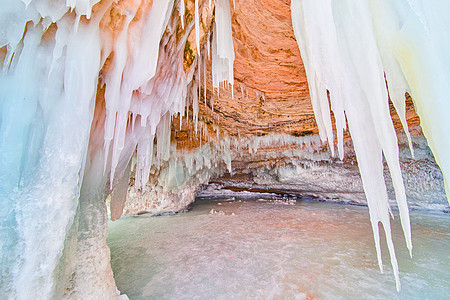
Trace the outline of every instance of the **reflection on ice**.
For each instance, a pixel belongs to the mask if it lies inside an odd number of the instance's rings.
[[[450,292],[450,259],[448,253],[450,245],[450,220],[447,214],[415,211],[411,215],[414,255],[412,260],[402,240],[402,232],[396,212],[396,219],[392,222],[394,239],[397,243],[397,256],[401,267],[400,278],[403,288],[397,294],[388,257],[385,240],[381,241],[386,274],[379,273],[367,207],[334,204],[261,197],[252,199],[235,197],[235,202],[226,197],[199,200],[188,213],[158,217],[125,217],[109,225],[108,243],[111,249],[112,265],[118,288],[132,299],[166,298],[179,299],[230,299],[234,298],[243,299],[253,298],[264,299],[337,299],[341,298],[392,299],[444,299]],[[285,202],[295,205],[276,205]]]

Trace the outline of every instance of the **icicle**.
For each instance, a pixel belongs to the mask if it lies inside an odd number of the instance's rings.
[[[179,13],[181,20],[182,29],[184,29],[184,19],[185,9],[185,5],[184,0],[180,0],[179,5]]]
[[[203,59],[204,57],[203,65],[203,69],[204,85],[204,101],[206,107],[207,99],[207,71],[206,67],[207,61],[206,62],[206,57],[204,54]]]
[[[377,44],[380,50],[380,54],[382,59],[386,80],[388,83],[388,89],[390,97],[399,117],[408,140],[408,144],[413,158],[414,158],[414,152],[406,118],[405,92],[410,92],[409,87],[397,61],[394,52],[396,35],[397,35],[401,28],[401,23],[397,21],[399,17],[398,13],[394,11],[394,3],[384,0],[375,2],[371,0],[370,5],[373,18],[375,32],[377,39]]]
[[[198,91],[197,89],[198,97],[198,102],[200,102],[201,98],[201,64],[202,56],[200,55],[199,54],[198,59],[197,73],[198,79]],[[198,103],[197,104],[198,106]]]
[[[143,26],[139,28],[142,37],[132,50],[129,58],[125,54],[126,65],[117,66],[111,73],[119,74],[123,71],[122,77],[117,76],[117,80],[126,79],[117,86],[114,91],[105,95],[108,113],[105,123],[105,150],[109,152],[109,146],[113,137],[111,161],[110,183],[113,184],[115,171],[121,157],[121,153],[125,146],[126,130],[128,122],[127,117],[127,113],[132,102],[132,98],[133,90],[143,89],[145,87],[151,89],[153,86],[151,80],[156,73],[156,69],[159,56],[159,46],[161,38],[167,25],[172,11],[173,1],[155,0],[149,13],[146,18],[142,18]],[[125,39],[120,41],[123,49],[127,49],[127,41]],[[127,11],[127,18],[131,18],[137,12]],[[147,118],[143,115],[140,122],[147,123]],[[123,55],[119,55],[119,59],[123,59]],[[159,122],[159,115],[155,120]],[[151,87],[147,87],[148,83]]]
[[[206,44],[207,50],[208,59],[210,59],[211,46],[210,43],[210,31],[208,31],[207,42],[207,46]]]
[[[189,119],[189,105],[191,104],[187,103],[186,106],[186,123],[188,123]]]
[[[196,81],[193,87],[194,92],[193,93],[193,117],[195,134],[197,135],[198,123],[199,102],[198,93],[198,84]]]
[[[141,138],[137,146],[137,160],[135,180],[135,188],[138,190],[143,190],[145,187],[149,177],[153,154],[153,149],[154,135],[152,135],[150,131],[150,127],[148,127],[145,134]]]
[[[296,0],[291,3],[294,30],[306,69],[315,114],[320,131],[325,132],[321,137],[327,136],[330,146],[333,150],[333,139],[329,108],[326,90],[329,90],[332,107],[336,117],[336,127],[338,131],[339,151],[342,158],[342,132],[345,127],[344,110],[348,121],[368,203],[380,267],[382,267],[379,243],[378,222],[383,224],[398,290],[400,288],[397,263],[390,232],[389,215],[390,208],[383,176],[382,154],[384,154],[390,170],[400,214],[401,221],[408,249],[412,251],[409,216],[399,163],[397,140],[389,113],[388,100],[381,60],[373,31],[372,17],[369,8],[368,1],[358,1],[350,0],[335,2],[329,0],[318,3],[311,0],[300,1]],[[365,45],[364,49],[359,46]]]
[[[233,67],[235,56],[232,35],[230,9],[228,0],[216,0],[215,23],[213,26],[212,58],[212,77],[213,87],[219,87],[220,82],[228,81],[232,86],[234,83]]]
[[[159,166],[162,161],[166,161],[169,159],[170,141],[171,132],[170,123],[170,112],[167,112],[161,119],[156,130],[157,144],[157,151],[156,153]]]
[[[324,13],[318,16],[319,20],[315,20],[316,15],[313,9],[319,9],[308,1],[304,1],[304,7],[296,2],[291,2],[292,7],[298,7],[296,10],[292,8],[292,14],[298,14],[296,21],[293,21],[293,25],[299,47],[302,55],[308,80],[309,80],[311,99],[317,124],[322,141],[328,140],[329,147],[334,156],[334,141],[331,122],[330,111],[326,90],[328,85],[335,85],[334,82],[327,84],[327,78],[321,78],[322,74],[315,71],[314,66],[310,66],[315,63],[320,63],[323,68],[330,68],[329,72],[336,72],[337,68],[333,68],[325,62],[336,54],[332,53],[328,53],[325,51],[332,51],[337,52],[335,44],[337,43],[336,39],[336,35],[333,22],[328,21],[332,19],[331,4],[331,0],[326,0],[324,7]],[[328,46],[321,50],[318,40],[322,40],[328,42]],[[307,22],[316,23],[314,26],[308,27]],[[304,22],[300,22],[300,18],[304,18]]]
[[[110,144],[114,136],[114,129],[116,125],[117,115],[120,104],[120,89],[123,75],[123,71],[125,67],[128,55],[127,40],[128,27],[136,12],[135,10],[134,13],[128,13],[122,30],[118,36],[114,46],[115,56],[113,60],[113,67],[112,69],[105,78],[106,88],[105,92],[106,108],[107,113],[105,122],[104,147],[106,154],[104,160],[104,172],[106,171],[107,167]],[[113,181],[111,180],[111,185]]]
[[[214,114],[214,96],[212,96],[210,100],[210,102],[212,114]],[[218,96],[219,98],[219,95]]]
[[[449,109],[447,92],[450,88],[450,55],[447,50],[450,46],[450,39],[444,28],[449,28],[450,22],[447,13],[450,9],[450,3],[446,1],[429,0],[431,1],[407,1],[395,7],[395,12],[399,17],[399,23],[404,25],[396,32],[392,51],[410,88],[416,111],[420,118],[423,132],[432,151],[437,163],[440,167],[444,176],[447,199],[450,204],[450,188],[449,184],[450,172],[450,139],[447,138],[450,127],[448,120]]]
[[[134,131],[137,115],[136,114],[132,114],[132,125],[131,123],[132,127],[132,133],[133,135]]]
[[[197,54],[200,55],[200,39],[199,35],[200,31],[199,24],[199,13],[198,0],[195,0],[195,28],[196,40]]]

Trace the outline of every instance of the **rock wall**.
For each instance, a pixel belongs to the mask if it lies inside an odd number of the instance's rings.
[[[290,1],[280,0],[256,0],[238,1],[231,7],[233,40],[236,56],[234,66],[234,86],[226,85],[217,89],[212,88],[211,62],[207,49],[214,20],[214,5],[211,9],[207,1],[200,1],[200,40],[201,56],[197,54],[195,30],[192,26],[184,47],[184,71],[193,77],[188,89],[186,117],[173,116],[171,124],[171,143],[176,149],[178,159],[182,161],[181,155],[190,155],[206,143],[212,146],[225,136],[237,139],[245,138],[240,142],[244,144],[254,137],[260,137],[272,134],[286,134],[294,137],[311,136],[318,133],[310,98],[306,75],[291,23]],[[132,214],[141,211],[161,212],[181,209],[193,201],[193,196],[200,185],[220,174],[226,173],[226,168],[219,168],[201,181],[192,182],[188,192],[184,191],[182,195],[159,184],[159,170],[154,168],[150,176],[150,182],[143,191],[130,187],[125,211]],[[410,127],[417,127],[421,123],[415,112],[411,98],[406,94],[406,117]],[[177,27],[180,33],[187,33],[189,21],[193,21],[194,1],[186,1],[185,28]],[[402,126],[392,104],[389,104],[394,125],[398,133],[402,133]],[[272,144],[273,151],[283,153],[282,145]],[[352,150],[345,159],[356,161]],[[351,143],[349,133],[345,132],[346,143]],[[198,125],[194,117],[198,105]],[[253,162],[252,154],[244,159]],[[195,104],[197,94],[199,103]],[[232,163],[241,163],[242,159]],[[185,200],[189,193],[189,201]]]

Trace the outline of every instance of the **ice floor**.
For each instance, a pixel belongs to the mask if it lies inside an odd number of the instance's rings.
[[[393,232],[402,286],[401,292],[397,294],[386,246],[382,238],[385,274],[381,274],[378,267],[367,207],[304,201],[290,202],[283,200],[237,198],[233,201],[217,198],[198,200],[189,212],[175,215],[152,217],[144,215],[133,217],[127,216],[109,224],[108,243],[111,249],[112,267],[118,288],[132,299],[448,299],[450,292],[450,214],[441,212],[411,211],[413,242],[413,260],[408,255],[398,218],[393,221]]]

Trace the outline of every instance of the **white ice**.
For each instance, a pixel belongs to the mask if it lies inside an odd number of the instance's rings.
[[[325,0],[321,1],[297,0],[291,3],[294,30],[304,62],[310,88],[310,92],[316,118],[323,139],[327,138],[332,151],[334,146],[327,92],[328,90],[336,122],[339,152],[342,158],[342,133],[347,119],[354,146],[370,211],[380,268],[382,270],[378,228],[378,222],[383,223],[398,289],[400,284],[396,259],[390,231],[389,216],[390,209],[382,169],[383,158],[387,161],[395,191],[407,247],[412,255],[412,247],[408,208],[399,164],[397,138],[390,118],[386,80],[390,94],[409,139],[405,115],[404,93],[410,90],[426,136],[445,177],[450,167],[448,160],[448,140],[443,133],[448,127],[444,114],[450,112],[443,91],[448,90],[450,75],[448,71],[449,55],[443,52],[450,40],[442,31],[450,25],[449,18],[443,12],[449,9],[448,4],[440,4],[422,1],[400,1],[395,4],[387,1],[341,1]],[[432,119],[435,124],[432,131],[429,123]]]
[[[213,31],[212,54],[212,67],[213,87],[218,89],[220,83],[225,81],[232,85],[234,84],[233,66],[235,57],[232,34],[229,0],[217,0],[215,9],[215,22]]]

